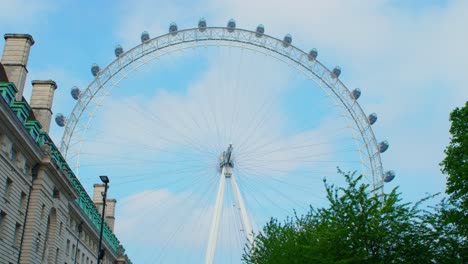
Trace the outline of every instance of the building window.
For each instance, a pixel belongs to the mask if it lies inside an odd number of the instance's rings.
[[[9,152],[10,156],[10,160],[12,161],[15,161],[17,156],[17,151],[14,149],[13,144],[10,149],[10,154]]]
[[[9,178],[7,178],[6,183],[4,190],[4,195],[5,199],[9,200],[8,199],[10,198],[12,186],[13,183],[11,179]]]
[[[71,258],[74,259],[75,257],[75,244],[72,245]]]
[[[4,235],[5,228],[6,222],[6,213],[2,211],[0,211],[0,240],[2,240]]]
[[[38,233],[35,243],[35,252],[38,253],[39,251],[39,249],[41,241],[41,233]]]
[[[19,248],[20,241],[20,237],[21,225],[18,223],[16,223],[14,231],[13,240],[14,246],[17,248]]]
[[[25,163],[24,162],[23,172],[26,177],[30,172],[31,170],[31,167]]]
[[[58,199],[60,198],[60,194],[59,190],[55,187],[54,187],[52,196],[54,199]]]
[[[66,246],[66,252],[65,250],[67,257],[70,253],[70,241],[71,240],[67,239]]]
[[[81,260],[81,264],[84,264],[85,256],[84,252],[83,254],[82,252]]]
[[[45,206],[43,203],[41,210],[41,222],[43,222],[45,214]]]
[[[16,167],[22,170],[24,169],[24,166],[25,160],[21,153],[17,151],[15,155],[15,159],[14,162]]]
[[[75,258],[77,258],[76,261],[78,264],[80,261],[80,250],[78,249],[77,257]]]
[[[58,264],[59,257],[60,251],[58,247],[56,250],[55,260],[55,264]]]
[[[26,204],[26,197],[27,197],[25,193],[23,192],[21,192],[20,202],[19,206],[19,210],[22,212],[24,212]]]

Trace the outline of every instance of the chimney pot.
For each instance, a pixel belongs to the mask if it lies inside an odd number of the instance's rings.
[[[48,133],[50,128],[50,124],[52,116],[52,105],[53,101],[54,93],[57,88],[57,84],[52,80],[33,80],[32,83],[33,88],[30,103],[31,109],[32,109],[37,120],[41,123],[43,131]]]
[[[16,97],[17,102],[22,100],[23,94],[26,77],[28,72],[27,68],[27,64],[31,47],[34,43],[32,36],[28,34],[4,34],[5,42],[4,49],[1,61],[3,65],[9,80],[14,83],[18,90]]]

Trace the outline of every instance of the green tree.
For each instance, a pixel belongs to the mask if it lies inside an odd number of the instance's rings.
[[[432,218],[426,217],[426,214],[417,208],[418,204],[413,206],[402,202],[400,196],[395,189],[388,194],[382,194],[380,190],[371,190],[370,186],[361,182],[362,177],[340,172],[346,177],[347,187],[343,188],[331,185],[324,181],[329,203],[329,207],[316,209],[312,207],[306,215],[292,217],[283,222],[273,219],[269,221],[260,233],[256,235],[254,245],[246,248],[243,257],[244,263],[260,264],[295,263],[432,263],[437,252],[434,233],[429,222]]]
[[[458,260],[461,263],[468,263],[468,164],[468,100],[464,107],[455,109],[450,115],[451,126],[450,130],[451,136],[450,143],[445,150],[446,157],[441,163],[441,171],[447,175],[447,185],[446,192],[448,195],[447,203],[443,203],[439,211],[439,218],[436,223],[442,241],[446,241],[446,251],[444,255],[453,257],[450,261]]]

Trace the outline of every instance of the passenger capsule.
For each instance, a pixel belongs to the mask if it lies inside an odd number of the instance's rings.
[[[198,27],[201,32],[204,32],[206,30],[207,24],[206,20],[203,18],[201,18],[198,23]]]
[[[358,88],[354,89],[351,93],[351,95],[352,99],[357,100],[361,95],[361,90]]]
[[[385,180],[383,181],[387,183],[392,181],[395,177],[396,176],[394,171],[391,170],[386,172],[385,171],[384,178],[383,180]]]
[[[288,47],[292,42],[292,36],[289,34],[288,34],[284,37],[283,41],[283,45],[284,47]]]
[[[318,51],[314,48],[311,50],[310,51],[308,55],[308,57],[310,61],[314,61],[317,57],[318,55]]]
[[[119,45],[118,44],[115,48],[114,52],[116,57],[120,57],[120,55],[122,55],[124,51],[123,52],[123,48]]]
[[[149,33],[146,31],[144,31],[141,35],[141,42],[143,43],[149,40],[150,38]]]
[[[234,19],[230,19],[228,22],[227,27],[228,32],[232,32],[231,33],[235,30],[236,26],[236,23]]]
[[[341,68],[338,66],[337,66],[332,70],[331,77],[334,79],[338,78],[340,76],[341,72]]]
[[[176,35],[178,30],[177,24],[174,22],[172,22],[169,27],[169,33],[171,33],[171,35]]]
[[[388,148],[389,147],[389,143],[387,141],[384,141],[380,142],[378,146],[379,150],[380,153],[384,153]]]
[[[94,77],[96,77],[100,71],[100,67],[96,64],[93,64],[91,68],[91,72]]]
[[[73,99],[78,100],[81,94],[81,93],[80,89],[76,86],[72,87],[71,91],[71,95]]]
[[[58,113],[55,118],[55,121],[58,126],[63,127],[64,127],[66,122],[66,118],[60,113]]]
[[[370,125],[373,125],[377,120],[377,114],[375,113],[371,113],[368,117],[368,121]]]
[[[262,37],[264,34],[265,30],[263,25],[261,24],[257,26],[256,31],[256,37]]]

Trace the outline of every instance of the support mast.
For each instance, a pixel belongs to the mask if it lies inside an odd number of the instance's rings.
[[[221,215],[223,205],[224,193],[226,179],[229,179],[234,192],[235,199],[238,204],[242,223],[243,230],[249,243],[253,244],[253,229],[240,191],[233,174],[233,163],[232,154],[233,148],[231,143],[227,150],[222,153],[220,163],[221,175],[213,216],[205,261],[206,264],[213,264],[215,253]]]

